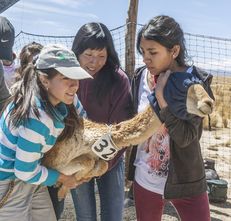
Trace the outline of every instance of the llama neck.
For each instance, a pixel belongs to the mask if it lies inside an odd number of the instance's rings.
[[[153,110],[151,106],[148,106],[145,111],[138,114],[133,118],[129,120],[125,121],[113,126],[112,129],[112,139],[117,146],[118,147],[124,147],[132,145],[136,145],[142,143],[150,137],[161,125],[161,123],[158,117]]]

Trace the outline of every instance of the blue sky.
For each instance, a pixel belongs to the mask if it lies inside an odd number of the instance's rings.
[[[2,14],[2,15],[7,17],[15,27],[17,33],[21,30],[28,32],[37,34],[58,35],[75,35],[79,27],[85,23],[93,21],[98,21],[104,23],[111,29],[122,25],[126,22],[129,0],[32,0],[20,0],[20,1]],[[147,22],[151,17],[161,14],[169,15],[175,18],[181,25],[184,31],[189,33],[206,35],[227,38],[231,38],[231,21],[230,16],[231,0],[194,0],[190,1],[184,0],[139,0],[138,23],[143,24]]]

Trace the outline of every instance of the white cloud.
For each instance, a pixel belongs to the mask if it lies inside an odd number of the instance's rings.
[[[48,0],[42,0],[47,3],[48,2],[64,6],[64,5],[67,6],[75,7],[75,8],[80,6],[82,5],[86,5],[87,3],[87,5],[91,4],[91,1],[89,0],[52,0],[46,1]]]

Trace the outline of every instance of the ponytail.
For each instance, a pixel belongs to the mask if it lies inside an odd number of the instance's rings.
[[[38,55],[42,49],[43,47],[42,45],[36,42],[32,42],[24,46],[21,51],[19,56],[20,60],[20,67],[16,70],[15,77],[15,82],[16,82],[21,79],[22,79],[23,75],[23,72],[26,67],[27,67],[28,63],[34,63],[34,60]]]
[[[10,121],[14,127],[18,127],[17,126],[22,123],[25,123],[28,118],[31,111],[39,118],[39,113],[36,104],[35,99],[39,94],[40,88],[39,90],[38,81],[38,76],[32,63],[29,63],[23,71],[22,75],[23,77],[22,78],[14,89],[13,94],[11,100],[14,106],[13,110],[10,114]]]

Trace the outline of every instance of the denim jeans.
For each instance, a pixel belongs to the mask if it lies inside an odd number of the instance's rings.
[[[93,179],[87,183],[81,185],[75,189],[71,190],[73,200],[75,208],[76,216],[78,221],[96,221],[97,219],[96,209],[95,186],[96,188],[95,182],[96,182],[98,189],[100,200],[100,211],[101,221],[123,221],[123,213],[124,191],[124,166],[123,157],[121,157],[116,165],[109,171],[105,174],[99,178]]]

